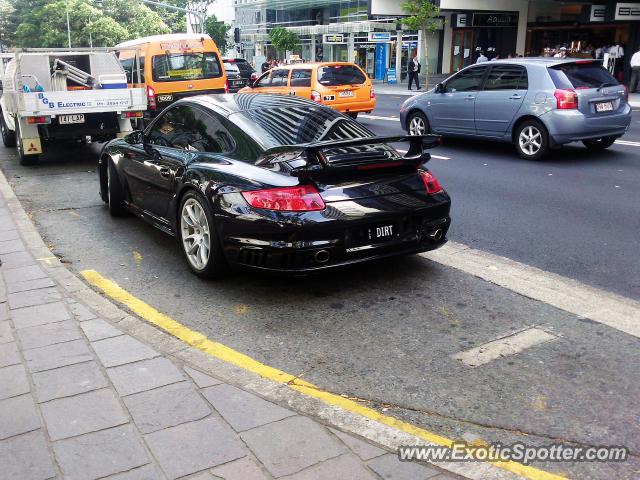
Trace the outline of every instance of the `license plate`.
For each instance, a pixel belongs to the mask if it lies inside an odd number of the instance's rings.
[[[339,97],[344,98],[348,97],[352,97],[354,96],[353,91],[343,91],[339,92]]]
[[[85,119],[84,114],[74,114],[70,115],[63,115],[59,116],[59,124],[74,124],[85,123]]]
[[[354,229],[349,232],[347,243],[347,251],[352,252],[370,248],[397,237],[398,235],[397,224],[387,223],[385,224],[375,224]]]
[[[596,111],[600,113],[600,112],[604,112],[613,111],[613,103],[611,102],[603,102],[601,103],[596,103]]]
[[[233,86],[244,86],[245,84],[245,80],[233,80],[232,83]]]
[[[173,100],[173,96],[171,95],[158,95],[158,97],[157,97],[159,102],[169,102]]]

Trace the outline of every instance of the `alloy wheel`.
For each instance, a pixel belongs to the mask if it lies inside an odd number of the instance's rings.
[[[409,131],[410,135],[424,135],[426,132],[426,126],[424,120],[419,116],[415,116],[410,120]]]
[[[183,205],[181,215],[180,225],[183,248],[189,262],[195,269],[200,270],[204,269],[208,265],[211,244],[209,226],[205,212],[203,208],[197,200],[193,198],[189,198]]]
[[[519,139],[519,145],[521,150],[527,155],[532,156],[538,153],[542,146],[542,135],[539,129],[532,125],[528,125],[520,132]]]

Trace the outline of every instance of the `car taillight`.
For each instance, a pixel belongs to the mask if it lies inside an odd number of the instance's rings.
[[[623,94],[625,102],[627,102],[628,104],[629,96],[629,91],[626,85],[622,85],[624,90],[624,94]]]
[[[143,112],[132,111],[122,112],[121,117],[122,119],[131,118],[139,118],[143,117]]]
[[[578,109],[578,95],[574,90],[570,89],[558,89],[554,91],[554,95],[557,101],[557,109]]]
[[[376,95],[374,87],[371,87],[370,95],[370,99],[375,99],[376,97]]]
[[[252,72],[250,77],[251,81],[255,81],[258,77],[256,72]]]
[[[26,117],[28,125],[29,124],[50,124],[51,122],[51,117],[47,116],[28,116],[30,117]]]
[[[311,185],[303,185],[301,186],[249,191],[241,192],[244,198],[252,207],[270,210],[285,211],[314,211],[323,210],[325,206],[324,202],[317,190]]]
[[[316,91],[311,91],[311,100],[319,103],[322,101],[320,93]]]
[[[156,110],[157,106],[155,94],[155,90],[151,86],[147,86],[147,93],[148,105],[151,110]]]
[[[224,87],[225,93],[229,93],[229,85],[227,80],[225,80]]]
[[[426,190],[429,195],[433,195],[442,192],[443,190],[438,181],[437,178],[427,171],[420,171],[419,173],[424,183]]]

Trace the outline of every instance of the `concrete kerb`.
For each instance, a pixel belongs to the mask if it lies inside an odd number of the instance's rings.
[[[99,317],[111,322],[127,333],[157,349],[164,354],[182,363],[265,399],[289,408],[303,415],[311,417],[324,424],[361,437],[385,449],[395,451],[400,445],[428,445],[429,443],[415,436],[382,424],[336,406],[331,405],[293,390],[286,385],[277,383],[210,356],[195,348],[187,345],[167,333],[132,315],[95,291],[67,269],[50,251],[14,193],[2,172],[0,172],[0,190],[18,230],[30,252],[49,276],[74,300],[87,306]],[[450,472],[470,479],[487,480],[514,480],[522,477],[487,463],[475,462],[471,463],[433,462],[436,466]]]

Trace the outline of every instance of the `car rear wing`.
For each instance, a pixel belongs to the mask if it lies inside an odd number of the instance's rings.
[[[364,170],[410,166],[416,168],[430,160],[431,156],[426,150],[441,145],[441,137],[436,135],[405,135],[403,136],[369,137],[355,139],[333,140],[295,145],[283,145],[271,148],[265,151],[255,165],[262,166],[271,165],[297,159],[303,154],[306,158],[306,164],[292,169],[290,175],[300,177],[309,177],[349,170]],[[404,156],[390,158],[382,152],[370,152],[364,151],[342,153],[332,156],[330,161],[323,151],[332,150],[347,149],[353,147],[383,145],[400,142],[409,142],[409,149]]]

